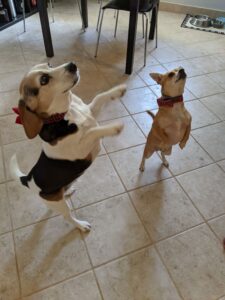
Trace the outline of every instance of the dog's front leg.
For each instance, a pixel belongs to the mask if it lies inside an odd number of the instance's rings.
[[[183,138],[179,144],[179,145],[182,150],[185,146],[189,138],[189,137],[191,130],[191,122],[187,127]]]
[[[104,92],[96,96],[89,105],[89,107],[95,117],[97,116],[102,106],[106,103],[112,100],[118,99],[124,95],[126,91],[126,86],[127,85],[123,84],[113,88],[106,92]]]

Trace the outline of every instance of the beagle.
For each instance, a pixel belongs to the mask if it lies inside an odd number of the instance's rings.
[[[185,109],[183,101],[183,95],[186,78],[187,77],[184,69],[181,67],[164,74],[152,73],[150,75],[157,83],[161,85],[162,97],[157,100],[159,109],[156,115],[149,111],[147,112],[153,119],[153,124],[148,136],[140,166],[140,171],[144,172],[145,164],[145,160],[151,156],[156,151],[161,151],[161,155],[163,163],[167,168],[169,164],[164,155],[170,155],[172,151],[172,146],[179,143],[180,149],[184,148],[189,137],[191,129],[191,121],[192,119],[190,113]]]
[[[74,190],[73,182],[77,178],[90,166],[100,151],[100,141],[102,137],[118,135],[123,128],[123,124],[118,122],[109,124],[104,126],[99,126],[96,120],[96,117],[101,108],[105,103],[119,98],[126,92],[126,85],[121,85],[111,89],[96,96],[89,105],[85,104],[81,99],[70,91],[79,81],[79,72],[76,65],[72,62],[53,68],[46,64],[37,65],[28,72],[23,79],[20,85],[20,98],[18,108],[19,117],[26,133],[27,137],[31,139],[39,135],[43,141],[43,148],[40,156],[37,162],[27,176],[20,171],[15,154],[11,159],[10,164],[10,169],[13,177],[19,179],[22,184],[38,192],[47,206],[76,224],[83,231],[90,231],[91,225],[87,222],[76,219],[71,204],[68,200],[68,196],[72,194]]]

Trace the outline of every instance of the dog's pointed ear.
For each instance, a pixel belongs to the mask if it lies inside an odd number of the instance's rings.
[[[26,108],[25,102],[23,100],[19,100],[19,106],[18,104],[19,113],[21,120],[23,126],[26,134],[29,139],[31,139],[35,137],[39,134],[41,130],[43,125],[43,121],[34,113],[30,111]]]
[[[159,84],[161,84],[162,80],[162,74],[156,73],[151,73],[149,74],[151,78]]]

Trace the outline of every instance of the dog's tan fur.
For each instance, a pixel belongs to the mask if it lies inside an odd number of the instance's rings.
[[[189,137],[190,132],[191,128],[191,115],[186,109],[183,102],[178,103],[174,103],[173,107],[165,106],[161,106],[155,116],[152,112],[147,112],[153,117],[153,122],[152,127],[148,136],[146,144],[143,155],[142,161],[140,166],[140,170],[144,172],[145,163],[145,159],[149,158],[155,151],[161,151],[162,160],[164,165],[168,167],[169,165],[164,155],[170,155],[172,150],[172,146],[178,144],[182,150],[184,148]],[[186,78],[186,73],[184,78],[180,78],[180,73],[183,68],[178,68],[165,74],[151,73],[150,75],[157,83],[161,85],[162,95],[168,97],[175,97],[179,96],[183,94]]]

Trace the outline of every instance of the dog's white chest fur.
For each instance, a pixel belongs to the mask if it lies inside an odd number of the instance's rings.
[[[56,159],[65,159],[69,160],[84,159],[91,152],[94,159],[97,155],[100,150],[100,140],[97,141],[93,144],[91,149],[85,149],[85,146],[83,142],[83,138],[90,128],[98,126],[98,124],[96,120],[93,116],[89,106],[84,103],[81,99],[74,95],[73,94],[69,109],[65,117],[66,120],[69,120],[69,123],[75,123],[78,128],[77,132],[69,135],[58,141],[56,145],[52,145],[48,143],[44,142],[43,149],[46,155]]]

